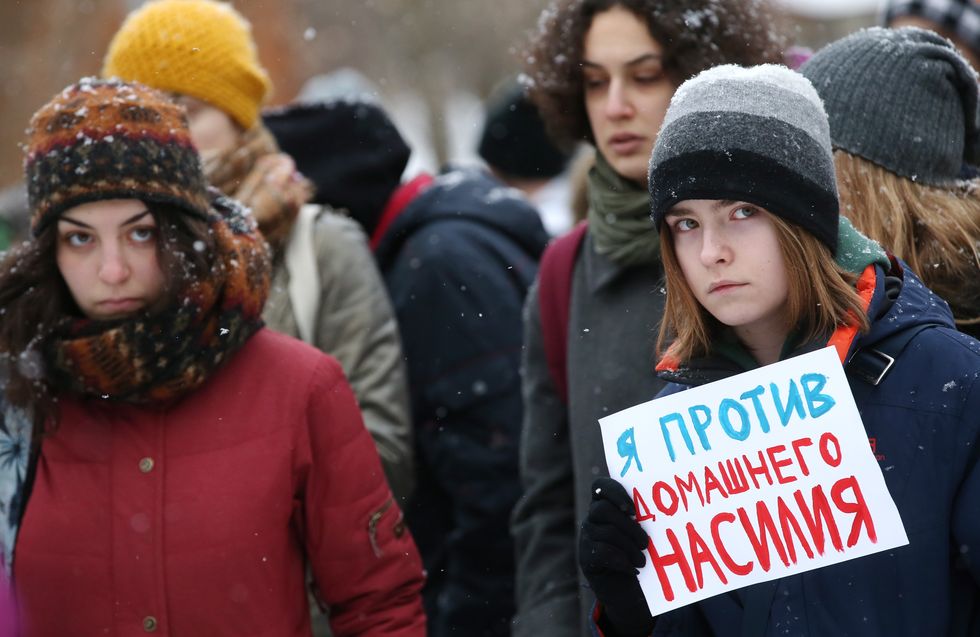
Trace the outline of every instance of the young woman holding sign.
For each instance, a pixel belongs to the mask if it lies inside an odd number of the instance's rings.
[[[665,316],[661,329],[659,375],[671,383],[662,394],[700,385],[830,345],[840,357],[891,494],[901,514],[910,545],[724,594],[661,616],[651,617],[634,573],[646,560],[647,537],[635,519],[632,499],[619,484],[607,478],[595,481],[590,511],[582,525],[579,562],[599,601],[593,618],[603,636],[667,635],[946,635],[964,623],[963,588],[974,589],[980,570],[971,550],[980,545],[980,472],[977,467],[980,421],[980,343],[956,331],[948,308],[901,262],[890,257],[840,217],[827,118],[816,92],[804,77],[785,68],[721,66],[703,73],[679,87],[668,111],[651,159],[649,183],[654,221],[659,229],[667,284]]]

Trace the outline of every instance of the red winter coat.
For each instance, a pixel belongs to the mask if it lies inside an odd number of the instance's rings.
[[[44,439],[33,489],[16,543],[13,578],[26,636],[174,636],[297,637],[310,635],[307,596],[304,589],[304,555],[308,557],[322,598],[330,605],[335,636],[425,636],[425,623],[420,596],[424,576],[417,550],[392,499],[371,438],[364,427],[355,400],[336,361],[296,340],[262,329],[199,390],[163,410],[63,398],[58,429]]]

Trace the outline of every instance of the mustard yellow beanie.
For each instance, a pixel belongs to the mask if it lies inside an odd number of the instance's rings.
[[[102,71],[103,78],[117,77],[126,81],[137,81],[160,90],[188,95],[204,101],[226,113],[245,129],[251,128],[258,118],[260,108],[271,86],[265,70],[260,66],[249,22],[228,4],[211,0],[152,0],[130,14],[110,43]]]

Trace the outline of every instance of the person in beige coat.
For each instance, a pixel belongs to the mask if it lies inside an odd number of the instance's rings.
[[[357,396],[366,424],[374,440],[392,489],[403,507],[414,485],[410,424],[406,379],[399,332],[390,301],[361,227],[353,220],[316,204],[303,207],[317,212],[312,227],[312,238],[295,233],[297,240],[311,242],[316,268],[297,268],[292,271],[280,259],[274,264],[272,286],[263,317],[269,327],[299,338],[301,331],[288,289],[304,276],[317,275],[318,282],[302,281],[299,286],[312,286],[319,298],[319,310],[315,315],[311,343],[340,361]],[[295,242],[290,250],[297,252]]]
[[[339,360],[358,399],[366,425],[373,438],[393,493],[404,504],[413,487],[412,444],[406,380],[400,338],[391,305],[364,235],[357,223],[321,206],[307,204],[311,196],[310,183],[297,172],[292,158],[282,152],[258,115],[271,86],[268,77],[259,62],[249,23],[228,4],[205,0],[155,0],[132,12],[112,39],[103,65],[102,76],[140,82],[167,92],[186,107],[193,141],[201,154],[204,170],[211,185],[249,206],[273,252],[273,285],[262,317],[269,327],[306,341]]]

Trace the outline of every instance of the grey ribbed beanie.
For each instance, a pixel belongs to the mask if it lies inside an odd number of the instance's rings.
[[[915,181],[933,185],[945,185],[957,179],[963,163],[976,163],[980,149],[978,129],[978,88],[976,74],[948,40],[930,31],[909,27],[894,30],[875,27],[860,31],[828,45],[819,51],[801,67],[801,71],[812,83],[823,100],[828,114],[834,147],[864,158],[890,171]]]
[[[652,219],[659,228],[667,211],[679,201],[694,199],[733,200],[756,204],[813,234],[836,254],[838,238],[839,207],[827,117],[816,91],[802,75],[782,66],[764,65],[747,68],[725,64],[708,70],[683,83],[673,96],[651,156],[649,179]]]

